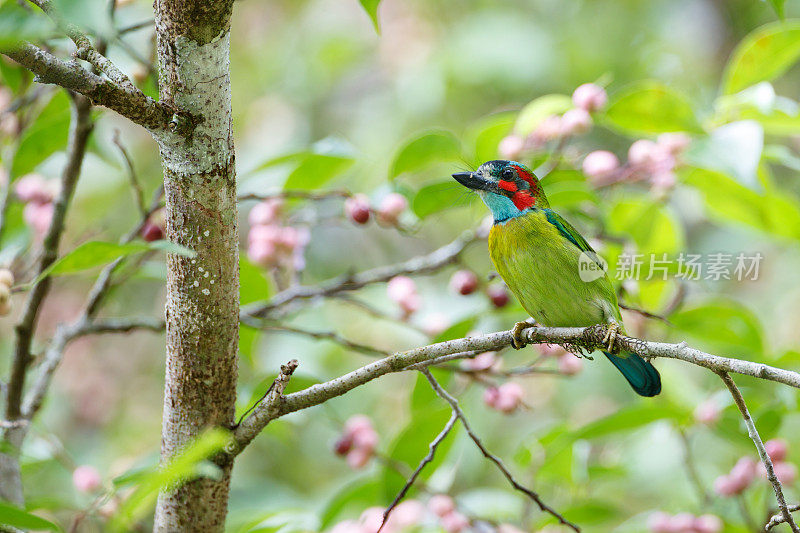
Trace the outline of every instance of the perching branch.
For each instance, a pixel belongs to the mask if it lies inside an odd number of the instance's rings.
[[[328,297],[347,291],[359,289],[367,285],[386,281],[398,275],[415,274],[423,274],[435,271],[457,261],[467,246],[477,240],[476,232],[468,229],[452,242],[424,256],[420,256],[398,264],[375,268],[357,274],[347,275],[332,279],[314,286],[295,286],[280,292],[268,301],[251,304],[242,308],[240,314],[243,319],[250,317],[263,317],[286,305],[301,299]]]
[[[457,400],[444,389],[433,376],[428,369],[420,370],[425,376],[438,396],[449,403],[453,412],[461,422],[468,435],[486,458],[493,462],[512,486],[515,489],[525,494],[543,511],[553,516],[562,524],[577,532],[581,531],[579,527],[565,518],[555,510],[543,502],[537,493],[523,486],[517,481],[499,458],[487,450],[480,439],[473,431],[466,417],[460,407]]]
[[[229,453],[236,455],[272,420],[281,416],[317,405],[348,392],[386,374],[410,370],[418,370],[426,366],[472,356],[479,352],[499,350],[511,344],[512,334],[510,330],[485,335],[465,338],[438,343],[398,353],[370,363],[349,373],[331,380],[288,395],[282,398],[278,409],[265,410],[260,406],[237,427],[234,433],[235,444],[229,448]],[[675,344],[649,341],[618,335],[616,343],[619,348],[648,358],[659,357],[678,359],[719,372],[733,372],[773,381],[800,388],[800,374],[758,363],[713,355],[688,347],[685,343]],[[599,325],[583,328],[562,328],[532,327],[522,332],[523,340],[529,343],[541,343],[560,344],[574,349],[578,347],[588,351],[604,347],[606,326]]]
[[[787,506],[785,498],[783,493],[782,486],[775,473],[772,461],[765,448],[761,438],[757,430],[741,393],[732,378],[724,371],[717,372],[729,390],[744,420],[748,433],[756,448],[760,458],[766,470],[768,479],[772,485],[776,496],[777,502],[785,523],[788,524],[794,533],[800,533],[800,529],[795,522]]]

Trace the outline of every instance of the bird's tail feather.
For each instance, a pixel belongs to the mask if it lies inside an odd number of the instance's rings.
[[[627,352],[622,352],[618,355],[603,351],[605,355],[624,376],[637,394],[647,397],[651,397],[657,395],[661,392],[661,384],[660,375],[653,365],[635,354]]]

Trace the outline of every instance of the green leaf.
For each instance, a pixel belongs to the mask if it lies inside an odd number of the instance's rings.
[[[66,147],[70,118],[69,99],[64,91],[57,91],[36,118],[32,125],[23,132],[19,147],[14,155],[11,167],[11,178],[15,179],[33,171],[37,166],[54,153]]]
[[[800,55],[800,21],[794,21],[773,23],[760,27],[752,32],[742,40],[734,51],[728,63],[724,77],[723,90],[724,94],[731,94],[762,81],[772,80],[784,74],[797,60]]]
[[[152,507],[160,491],[166,488],[173,488],[192,479],[199,475],[212,477],[218,474],[218,468],[205,460],[222,449],[228,441],[230,433],[215,427],[199,436],[179,454],[172,458],[164,468],[156,469],[141,477],[137,487],[131,495],[123,502],[114,518],[110,524],[110,529],[116,531],[126,531]]]
[[[59,526],[45,519],[17,508],[6,502],[0,502],[0,525],[30,530],[63,531]]]
[[[374,25],[376,32],[380,33],[379,23],[378,19],[377,10],[380,4],[380,0],[360,0],[361,5],[370,17]]]
[[[777,16],[783,21],[785,17],[784,5],[786,0],[769,0],[769,1],[773,8]]]
[[[415,136],[406,142],[399,150],[392,163],[389,178],[393,179],[403,173],[416,171],[426,167],[435,162],[450,161],[455,162],[459,161],[461,156],[461,145],[459,141],[452,133],[442,130],[429,130]]]
[[[122,244],[99,241],[91,241],[82,244],[56,261],[34,280],[32,284],[36,283],[47,276],[55,276],[75,273],[111,263],[119,258],[151,250],[158,250],[186,257],[195,257],[195,251],[167,241],[156,241],[149,243],[143,243],[137,242]]]
[[[648,404],[643,404],[624,409],[588,424],[573,433],[571,437],[575,440],[580,439],[590,440],[609,435],[642,427],[655,421],[664,419],[679,420],[688,415],[672,405],[655,406]]]
[[[537,98],[525,105],[520,112],[515,125],[515,132],[524,137],[530,134],[543,120],[552,115],[562,114],[573,106],[570,96],[559,94],[549,94]]]
[[[273,292],[272,286],[270,282],[264,275],[264,270],[250,262],[248,258],[242,254],[239,259],[240,273],[240,302],[242,306],[257,301],[264,301],[270,298]]]
[[[52,30],[52,24],[46,19],[41,11],[25,9],[21,4],[13,0],[5,0],[0,5],[0,47],[6,48],[15,46],[21,41],[34,41],[47,36]]]
[[[357,515],[366,508],[383,503],[379,496],[381,488],[380,483],[373,479],[359,479],[337,491],[331,499],[325,506],[320,516],[320,530],[326,530],[336,521],[348,515],[348,510],[350,515]]]
[[[647,134],[684,131],[689,132],[703,132],[689,102],[683,95],[655,81],[643,81],[630,86],[616,94],[606,112],[606,118],[610,125],[626,132],[638,134],[643,133]]]
[[[427,185],[421,188],[414,197],[412,204],[412,209],[417,217],[423,219],[430,215],[441,211],[460,206],[454,200],[462,196],[464,192],[462,187],[452,179],[451,181],[439,182]]]
[[[657,254],[677,252],[683,248],[684,237],[682,228],[678,220],[662,206],[651,201],[639,200],[629,200],[617,203],[612,209],[609,219],[609,229],[614,233],[629,234],[636,243],[639,253],[646,254]]]
[[[472,161],[473,165],[477,166],[489,160],[497,159],[498,155],[498,148],[500,141],[512,131],[516,117],[514,113],[499,113],[483,118],[471,126],[468,132],[468,136],[473,153]]]
[[[432,343],[437,343],[465,337],[475,326],[478,318],[474,316],[462,320],[452,325],[438,335],[432,341]]]
[[[708,136],[695,139],[685,156],[689,163],[699,167],[713,169],[735,177],[740,183],[754,190],[761,190],[756,174],[764,142],[764,133],[759,124],[753,121],[742,121],[727,124],[716,129]]]
[[[284,189],[295,189],[310,190],[319,188],[326,183],[349,168],[355,162],[352,157],[340,155],[309,153],[289,175],[284,185]]]
[[[670,321],[680,330],[717,353],[727,356],[760,360],[763,355],[763,337],[761,325],[756,315],[737,302],[726,300],[720,300],[682,310],[670,316]]]

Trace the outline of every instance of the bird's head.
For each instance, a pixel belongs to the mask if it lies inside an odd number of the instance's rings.
[[[492,212],[495,222],[502,223],[513,217],[519,216],[534,208],[548,208],[549,204],[538,180],[532,171],[522,164],[514,161],[500,160],[493,160],[483,164],[474,172],[460,172],[452,175],[458,182],[468,188],[476,191]]]

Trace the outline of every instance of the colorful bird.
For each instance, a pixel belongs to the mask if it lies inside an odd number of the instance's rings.
[[[474,172],[460,172],[452,175],[459,183],[477,192],[492,213],[495,221],[489,236],[489,250],[495,268],[528,313],[541,325],[555,327],[581,327],[608,323],[608,351],[603,352],[628,381],[637,394],[649,397],[659,394],[661,390],[660,376],[654,366],[637,355],[628,352],[612,353],[617,332],[623,332],[621,315],[615,292],[604,270],[602,261],[581,235],[565,220],[551,209],[539,181],[530,169],[515,161],[496,160],[486,162]],[[514,348],[523,347],[519,335],[531,323],[519,321],[514,328]]]

